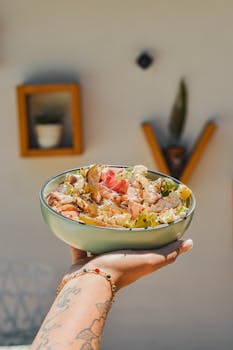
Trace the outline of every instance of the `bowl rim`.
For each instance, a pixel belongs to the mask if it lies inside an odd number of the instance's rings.
[[[142,228],[130,228],[122,227],[124,228],[110,227],[102,226],[87,224],[86,223],[69,218],[66,217],[57,212],[49,206],[44,197],[44,191],[46,187],[49,183],[57,178],[70,172],[79,170],[84,168],[89,168],[94,164],[89,164],[91,165],[77,167],[73,168],[60,172],[55,175],[48,178],[41,186],[39,193],[39,197],[41,202],[51,213],[64,220],[70,222],[86,226],[91,228],[103,230],[119,231],[136,232],[143,232],[150,231],[167,227],[174,225],[182,221],[186,220],[189,216],[193,214],[196,206],[196,200],[192,191],[191,193],[191,205],[187,213],[184,217],[178,219],[170,223],[165,224],[161,224],[157,226]],[[175,182],[179,184],[184,184],[181,181],[169,175],[156,171],[148,169],[148,173],[151,173],[162,177],[166,177],[171,179]],[[121,165],[104,165],[110,168],[129,168],[133,166]]]

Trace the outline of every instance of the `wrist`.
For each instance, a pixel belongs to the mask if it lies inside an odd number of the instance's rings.
[[[70,270],[64,277],[59,285],[57,289],[57,296],[65,286],[65,285],[70,284],[68,285],[74,284],[78,285],[79,284],[85,284],[86,287],[94,290],[96,288],[108,291],[109,292],[104,294],[109,294],[109,299],[113,299],[115,295],[117,288],[112,278],[111,274],[107,273],[99,268],[89,269],[85,267],[77,270],[77,266],[72,266]]]

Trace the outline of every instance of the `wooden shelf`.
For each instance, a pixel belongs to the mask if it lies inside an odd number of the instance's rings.
[[[218,126],[212,121],[207,122],[190,155],[189,156],[184,168],[179,179],[183,182],[188,182],[189,179],[194,171],[197,164],[204,152],[204,151],[216,130]],[[158,167],[159,171],[168,175],[171,175],[170,171],[167,164],[166,160],[164,157],[163,152],[160,147],[158,140],[153,127],[150,122],[142,123],[142,129],[144,133],[152,153],[154,160]]]
[[[190,155],[187,163],[179,179],[183,182],[187,182],[191,176],[199,160],[202,156],[206,147],[211,139],[217,128],[216,124],[214,122],[210,121],[205,125],[205,126],[194,147],[193,150]]]
[[[160,147],[155,132],[154,134],[153,126],[150,124],[152,123],[147,122],[142,124],[142,128],[147,140],[152,153],[154,159],[158,167],[160,172],[170,175],[170,172],[165,159],[163,155],[163,153]]]
[[[80,110],[80,89],[79,84],[68,84],[21,85],[16,87],[16,91],[18,106],[19,134],[20,146],[20,153],[23,157],[46,156],[67,155],[80,154],[82,150],[81,115]],[[44,148],[40,147],[36,139],[35,126],[35,118],[38,111],[42,111],[42,115],[47,110],[53,110],[55,107],[56,111],[62,110],[64,117],[63,128],[64,130],[62,139],[60,145],[53,148]]]

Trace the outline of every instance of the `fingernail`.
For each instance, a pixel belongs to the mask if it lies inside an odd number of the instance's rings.
[[[188,239],[182,242],[182,248],[186,249],[184,250],[187,251],[193,248],[193,243],[192,239]]]

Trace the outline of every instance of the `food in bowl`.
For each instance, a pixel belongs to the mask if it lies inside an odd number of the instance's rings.
[[[186,185],[176,182],[170,177],[149,178],[148,173],[148,169],[142,165],[121,168],[108,166],[101,164],[95,164],[88,167],[82,168],[66,173],[64,179],[53,188],[46,196],[46,201],[50,208],[65,217],[85,224],[115,228],[124,228],[128,229],[156,227],[163,224],[168,224],[185,217],[189,210],[189,203],[191,191]]]
[[[100,254],[121,249],[152,249],[161,247],[176,240],[180,239],[188,228],[192,220],[195,209],[196,202],[193,193],[185,200],[185,205],[188,209],[187,213],[182,217],[169,223],[161,224],[152,227],[148,226],[134,228],[108,225],[101,226],[96,224],[93,217],[89,224],[77,219],[70,218],[59,213],[52,208],[48,203],[49,196],[59,185],[63,184],[69,173],[78,174],[83,171],[82,168],[74,168],[55,175],[45,181],[41,188],[40,195],[40,201],[42,214],[45,221],[55,235],[64,242],[74,247],[96,254]],[[166,178],[171,180],[178,186],[182,185],[180,181],[164,174],[150,170],[149,169],[146,177],[152,180],[162,179]],[[110,165],[109,168],[113,170],[128,169],[130,167],[119,165]],[[86,171],[92,166],[88,166],[83,169]],[[186,190],[183,195],[187,195]]]

